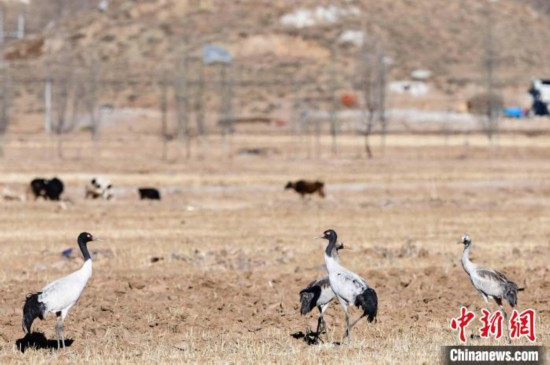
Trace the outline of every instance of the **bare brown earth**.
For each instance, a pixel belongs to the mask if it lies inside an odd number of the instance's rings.
[[[455,243],[465,231],[474,238],[473,259],[504,272],[526,290],[519,295],[519,307],[537,309],[537,344],[548,344],[550,306],[548,265],[550,238],[550,137],[501,136],[492,148],[482,136],[450,137],[388,136],[383,157],[378,139],[374,139],[375,160],[360,158],[361,140],[356,137],[342,137],[338,157],[329,157],[329,138],[322,140],[323,159],[307,159],[306,142],[286,137],[235,137],[229,147],[212,137],[202,159],[185,160],[173,144],[169,146],[169,162],[161,162],[159,140],[145,136],[105,140],[93,150],[87,139],[79,136],[66,143],[64,160],[55,158],[55,141],[33,135],[7,138],[4,158],[0,161],[0,188],[21,194],[29,180],[36,176],[58,176],[66,182],[66,202],[0,201],[0,364],[9,363],[122,363],[317,363],[436,364],[441,346],[458,343],[457,334],[449,330],[449,319],[458,315],[461,304],[478,313],[483,303],[460,267],[461,247]],[[323,345],[311,346],[289,335],[316,325],[316,315],[299,316],[298,291],[323,272],[323,241],[311,239],[329,227],[336,229],[342,241],[354,249],[342,254],[342,264],[366,278],[379,294],[379,323],[360,322],[353,330],[351,340],[340,346],[333,345],[343,336],[344,320],[341,308],[334,304],[327,312],[328,338]],[[21,354],[15,342],[23,337],[20,314],[25,295],[81,266],[81,258],[63,259],[60,251],[76,246],[75,237],[84,229],[104,239],[89,246],[101,252],[95,257],[93,278],[66,321],[66,334],[74,341],[66,351],[31,349]],[[287,179],[312,178],[325,180],[327,198],[302,201],[296,193],[282,190]],[[86,179],[96,174],[109,177],[117,188],[115,201],[86,201],[83,190]],[[159,186],[164,198],[161,202],[139,201],[134,188],[145,185]],[[237,155],[239,147],[267,146],[278,152],[262,156]],[[54,318],[36,322],[33,329],[54,340]],[[474,344],[505,344],[504,340],[476,340]]]

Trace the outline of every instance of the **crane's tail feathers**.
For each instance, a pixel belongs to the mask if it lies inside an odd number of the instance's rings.
[[[42,321],[44,319],[45,309],[46,309],[44,303],[41,303],[38,298],[41,292],[27,295],[23,309],[23,320],[22,325],[24,333],[30,333],[32,324],[35,318],[39,317]]]
[[[520,291],[515,283],[511,282],[507,282],[505,288],[505,295],[504,295],[506,299],[509,303],[511,307],[513,307],[518,304],[517,303],[517,292]]]
[[[367,288],[363,293],[356,297],[355,306],[363,308],[363,315],[367,316],[367,320],[370,322],[374,321],[377,315],[378,305],[378,299],[375,290],[371,288]]]
[[[311,311],[315,306],[314,302],[313,304],[313,298],[314,300],[315,293],[308,291],[303,290],[300,294],[301,310],[301,315],[305,315]]]

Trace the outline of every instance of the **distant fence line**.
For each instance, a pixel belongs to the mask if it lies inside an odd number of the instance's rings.
[[[116,89],[142,97],[145,93],[149,98],[149,107],[159,110],[159,136],[164,145],[175,139],[187,146],[193,138],[200,138],[209,133],[228,135],[235,133],[235,124],[242,120],[249,125],[257,121],[261,124],[267,121],[284,120],[290,127],[289,131],[300,135],[314,133],[319,135],[324,131],[320,128],[314,128],[307,116],[309,109],[329,111],[338,106],[334,101],[335,91],[329,88],[352,89],[351,85],[336,84],[333,79],[330,85],[320,83],[312,78],[278,78],[265,75],[257,78],[243,77],[219,73],[216,78],[180,75],[173,71],[153,73],[141,77],[119,78],[79,73],[41,77],[27,77],[16,74],[10,77],[6,88],[12,90],[27,88],[29,93],[35,97],[35,110],[44,113],[44,131],[61,137],[70,133],[86,118],[93,139],[100,138],[102,116],[99,110],[106,107],[115,109],[130,102],[111,97]],[[272,93],[285,100],[273,106],[273,101],[254,96]],[[261,105],[260,109],[271,109],[268,111],[255,111],[245,105],[248,101]],[[5,110],[12,110],[11,102],[15,101],[10,98]],[[244,104],[247,110],[244,114],[239,106]]]
[[[63,136],[83,127],[90,131],[93,140],[100,139],[104,116],[100,111],[141,105],[158,111],[158,135],[163,144],[163,158],[166,158],[166,146],[169,141],[177,141],[187,148],[194,139],[202,140],[208,134],[218,134],[225,137],[254,130],[248,127],[235,128],[237,123],[243,126],[270,124],[287,128],[271,128],[269,132],[292,134],[301,139],[309,136],[319,153],[321,136],[329,132],[332,143],[331,153],[338,154],[338,134],[351,133],[364,136],[366,156],[372,157],[368,138],[371,133],[386,133],[391,113],[386,113],[386,104],[391,103],[387,95],[387,67],[382,53],[369,53],[361,69],[338,74],[333,58],[323,72],[314,74],[295,65],[287,69],[271,68],[245,68],[240,65],[206,65],[181,62],[173,67],[124,77],[114,69],[100,68],[98,63],[90,62],[87,67],[73,67],[69,60],[66,67],[62,62],[51,62],[31,76],[24,75],[9,67],[0,68],[4,77],[0,77],[0,92],[5,96],[26,88],[25,93],[34,97],[33,112],[44,113],[44,130],[62,140]],[[25,112],[26,105],[14,107],[18,98],[3,96],[0,115],[8,115],[16,109]],[[58,143],[61,157],[62,143]]]

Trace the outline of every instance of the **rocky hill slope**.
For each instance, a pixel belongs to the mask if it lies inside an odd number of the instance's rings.
[[[8,45],[3,53],[17,75],[42,77],[57,63],[66,68],[70,58],[70,66],[87,67],[92,60],[100,64],[103,74],[119,78],[141,77],[173,69],[182,56],[200,58],[203,44],[211,43],[227,48],[234,58],[234,64],[242,68],[267,70],[280,78],[291,78],[297,75],[319,77],[326,72],[331,59],[337,63],[337,77],[353,79],[361,40],[368,39],[378,41],[392,61],[390,78],[406,79],[414,69],[426,69],[432,72],[432,82],[442,91],[450,85],[460,88],[472,84],[483,84],[485,62],[489,42],[493,51],[497,81],[505,86],[524,88],[532,76],[550,76],[550,18],[544,1],[532,0],[528,3],[514,0],[487,1],[471,0],[452,1],[440,0],[343,0],[329,1],[299,0],[112,0],[108,9],[103,12],[94,7],[51,23],[41,31]],[[285,73],[272,70],[288,69]]]

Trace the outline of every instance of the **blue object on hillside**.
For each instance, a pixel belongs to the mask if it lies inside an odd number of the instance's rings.
[[[508,107],[504,109],[504,113],[505,117],[514,118],[522,118],[523,116],[523,111],[521,107]]]
[[[211,44],[207,44],[203,46],[202,55],[203,53],[203,62],[206,64],[221,63],[226,64],[230,64],[232,61],[232,57],[230,53],[227,49],[217,46]]]
[[[73,250],[73,248],[69,248],[62,251],[62,256],[66,258],[71,258]]]

